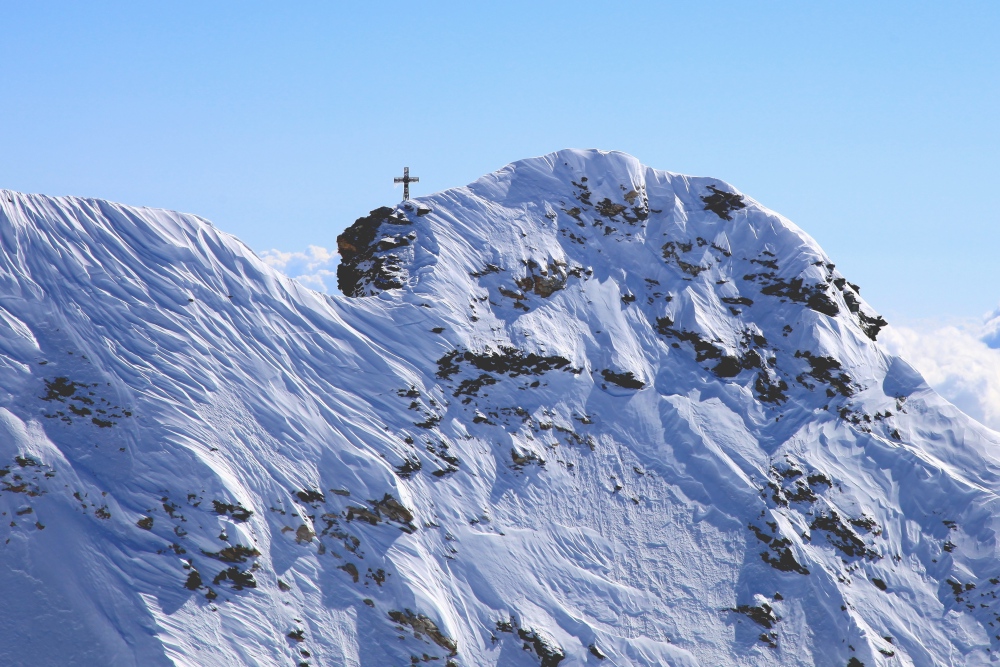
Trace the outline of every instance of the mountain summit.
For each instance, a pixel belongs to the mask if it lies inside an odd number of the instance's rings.
[[[514,163],[466,186],[371,211],[340,235],[339,295],[322,296],[274,272],[242,244],[194,216],[83,199],[0,193],[0,512],[1,663],[13,665],[405,665],[547,667],[574,665],[974,665],[991,663],[1000,645],[1000,566],[996,536],[1000,438],[939,398],[906,362],[883,351],[877,337],[885,322],[805,232],[722,181],[654,170],[623,153],[569,150]]]

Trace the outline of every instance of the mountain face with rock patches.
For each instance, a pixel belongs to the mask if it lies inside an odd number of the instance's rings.
[[[655,170],[622,153],[569,150],[512,164],[469,185],[372,211],[340,235],[339,295],[315,293],[276,273],[238,241],[194,216],[83,199],[3,193],[0,202],[0,592],[0,663],[7,665],[409,665],[533,667],[580,665],[980,665],[1000,651],[1000,565],[997,541],[1000,437],[941,400],[906,362],[883,351],[877,337],[885,322],[806,233],[726,183]]]

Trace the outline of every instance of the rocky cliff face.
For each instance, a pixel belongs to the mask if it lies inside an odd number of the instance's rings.
[[[903,360],[885,354],[876,340],[885,323],[808,235],[726,183],[656,171],[621,153],[565,151],[513,164],[470,185],[371,212],[340,235],[340,295],[326,298],[274,273],[242,245],[193,216],[77,199],[4,194],[0,205],[0,379],[0,498],[5,628],[0,654],[8,664],[389,665],[887,665],[986,664],[1000,646],[999,567],[995,534],[999,438],[942,401]]]

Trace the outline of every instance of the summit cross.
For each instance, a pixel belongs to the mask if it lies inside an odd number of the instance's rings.
[[[409,200],[409,183],[414,182],[419,182],[419,177],[410,177],[409,172],[409,167],[404,167],[404,175],[401,177],[394,177],[394,183],[404,183],[404,201]]]

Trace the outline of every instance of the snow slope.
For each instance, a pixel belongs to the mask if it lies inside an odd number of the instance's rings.
[[[510,165],[469,185],[372,212],[340,236],[342,295],[319,295],[274,272],[241,243],[194,216],[88,200],[0,192],[0,381],[1,664],[20,665],[755,665],[986,665],[1000,646],[997,544],[998,434],[983,428],[934,394],[904,360],[888,355],[875,340],[883,323],[804,231],[721,181],[656,171],[621,153],[564,151]]]

